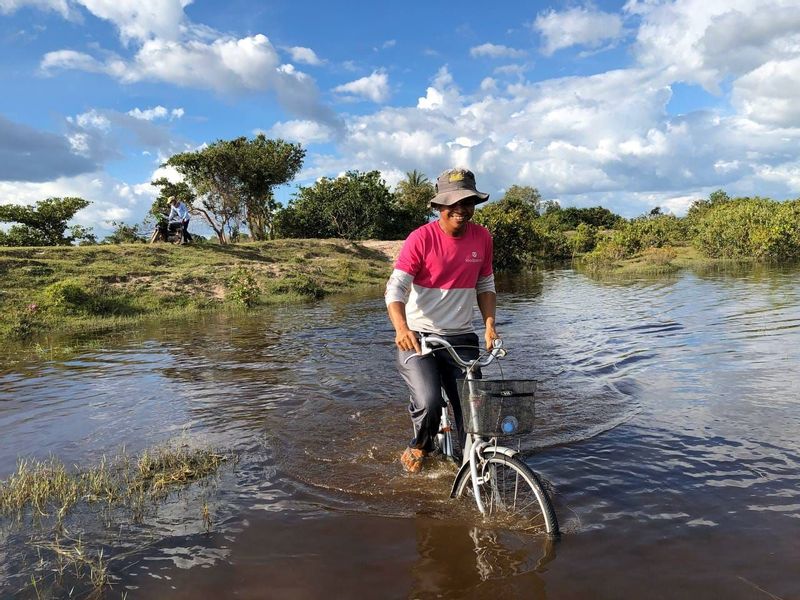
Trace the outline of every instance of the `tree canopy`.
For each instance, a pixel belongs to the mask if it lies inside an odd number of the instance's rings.
[[[430,206],[430,202],[436,194],[434,186],[424,174],[414,170],[406,173],[406,178],[398,183],[395,190],[395,198],[400,208],[407,212],[409,223],[415,226],[423,225],[434,214]]]
[[[378,171],[365,172],[349,171],[346,175],[334,179],[322,178],[311,187],[300,187],[298,192],[286,208],[279,212],[277,218],[277,232],[282,237],[307,237],[359,239],[394,239],[405,236],[412,228],[409,224],[409,213],[398,204]]]
[[[94,236],[90,230],[77,225],[70,228],[70,235],[66,235],[68,221],[72,219],[77,212],[89,205],[89,201],[76,197],[66,197],[62,198],[53,197],[38,202],[33,206],[10,204],[0,206],[0,222],[15,223],[6,233],[0,231],[0,245],[9,246],[44,246],[69,245],[76,241],[94,242]]]
[[[198,151],[175,154],[165,164],[175,167],[185,178],[201,202],[194,204],[194,211],[202,214],[217,235],[220,243],[226,243],[233,232],[246,222],[253,240],[263,240],[273,235],[273,218],[277,205],[273,196],[274,187],[291,181],[302,166],[306,151],[298,144],[291,144],[280,139],[276,140],[267,139],[262,133],[251,139],[241,137],[231,140],[219,140]]]

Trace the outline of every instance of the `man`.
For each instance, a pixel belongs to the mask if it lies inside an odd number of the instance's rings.
[[[491,235],[484,227],[470,222],[476,205],[487,200],[488,194],[477,191],[474,174],[469,170],[457,168],[446,171],[439,176],[431,206],[439,212],[439,219],[414,230],[405,241],[386,288],[386,302],[390,320],[394,326],[398,368],[411,393],[409,409],[415,432],[414,438],[401,456],[401,462],[406,471],[413,473],[421,471],[423,458],[433,450],[443,404],[441,388],[445,389],[452,406],[462,448],[466,437],[456,381],[464,376],[448,353],[443,351],[407,360],[420,350],[420,334],[434,333],[443,337],[455,347],[463,360],[473,360],[479,356],[478,339],[473,326],[473,313],[476,300],[485,325],[485,341],[487,349],[498,336],[495,329],[496,296],[492,266],[493,244]]]
[[[170,196],[169,200],[170,204],[170,212],[168,216],[168,222],[169,231],[173,232],[182,226],[181,243],[184,244],[192,240],[188,230],[188,224],[190,219],[190,215],[188,209],[184,203],[174,196]]]

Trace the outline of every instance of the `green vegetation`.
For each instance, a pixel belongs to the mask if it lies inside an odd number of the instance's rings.
[[[663,213],[657,208],[635,219],[625,219],[601,207],[561,209],[557,204],[543,201],[535,189],[512,185],[502,200],[477,209],[474,220],[488,227],[495,237],[495,268],[499,271],[512,271],[556,261],[574,260],[577,267],[596,272],[617,271],[669,272],[698,261],[730,260],[772,262],[794,261],[800,258],[800,200],[778,202],[763,198],[731,198],[721,190],[711,194],[708,199],[696,201],[683,218]]]
[[[409,180],[403,183],[399,197],[395,197],[382,179],[378,171],[364,172],[350,171],[344,176],[333,179],[323,178],[310,187],[301,187],[288,206],[276,215],[276,232],[279,238],[341,238],[353,240],[364,239],[403,239],[415,228],[425,222],[430,210],[423,207],[423,199],[429,189],[416,172],[409,174]],[[418,178],[411,183],[410,177]]]
[[[95,242],[94,234],[80,226],[73,226],[70,230],[70,235],[65,235],[68,221],[81,209],[89,205],[89,201],[74,197],[65,198],[50,198],[37,202],[35,206],[25,206],[12,204],[0,205],[0,223],[15,223],[7,232],[0,231],[0,246],[46,246],[69,245],[76,241],[91,243]]]
[[[137,457],[130,457],[124,451],[112,459],[103,458],[98,465],[82,470],[71,470],[55,458],[42,460],[20,459],[17,470],[0,483],[0,522],[7,521],[4,527],[7,531],[25,531],[36,554],[28,552],[23,559],[22,571],[31,572],[30,587],[38,597],[44,589],[55,597],[67,592],[76,581],[88,580],[92,592],[99,595],[109,583],[108,565],[130,553],[111,555],[106,553],[109,548],[89,548],[83,540],[89,537],[103,537],[100,532],[118,529],[125,523],[143,523],[148,515],[156,514],[159,505],[174,493],[184,490],[193,483],[206,480],[217,473],[223,463],[232,458],[209,448],[190,448],[185,444],[173,443],[145,451]],[[212,522],[208,500],[204,499],[197,515],[207,532]]]
[[[301,167],[306,151],[298,144],[293,144],[280,140],[267,139],[262,133],[251,140],[242,137],[227,141],[219,140],[198,151],[175,154],[165,164],[175,168],[192,188],[191,192],[200,200],[192,208],[204,217],[216,234],[221,245],[227,243],[238,229],[240,223],[247,223],[252,240],[267,240],[273,235],[273,217],[277,204],[273,196],[273,188],[292,180]],[[165,184],[162,190],[169,191]]]
[[[780,202],[762,198],[730,198],[721,190],[710,195],[709,199],[696,201],[683,219],[655,211],[651,214],[617,224],[616,228],[599,236],[595,248],[583,256],[581,264],[593,270],[610,270],[629,269],[635,264],[647,266],[647,270],[661,271],[679,268],[693,254],[696,260],[729,260],[771,262],[785,262],[800,259],[800,200]]]
[[[0,339],[33,343],[54,332],[71,333],[98,333],[135,325],[144,319],[172,317],[203,310],[248,307],[279,302],[294,302],[321,298],[325,295],[384,283],[389,266],[384,255],[355,243],[339,240],[276,240],[223,246],[210,243],[184,246],[131,244],[48,248],[0,248],[0,308],[5,316],[0,321]]]

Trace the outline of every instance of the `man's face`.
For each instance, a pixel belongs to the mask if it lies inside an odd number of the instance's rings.
[[[442,206],[439,208],[440,214],[440,221],[446,233],[456,236],[463,232],[467,224],[474,214],[475,206],[475,198],[466,198],[454,204],[447,206]]]

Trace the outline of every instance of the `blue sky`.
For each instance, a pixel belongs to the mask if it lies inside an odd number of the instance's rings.
[[[264,133],[304,144],[308,156],[297,180],[277,192],[285,202],[299,186],[349,170],[380,170],[391,187],[413,168],[432,178],[450,166],[466,166],[476,172],[479,188],[498,198],[511,184],[530,185],[565,206],[604,206],[629,217],[658,206],[681,215],[693,200],[721,187],[732,194],[793,198],[800,196],[800,0],[628,0],[624,2],[352,2],[136,0],[0,0],[0,75],[5,93],[0,96],[0,203],[31,203],[50,196],[80,195],[93,203],[75,218],[103,235],[112,220],[141,221],[156,194],[149,181],[162,175],[176,180],[177,174],[159,166],[171,155],[221,139]]]

